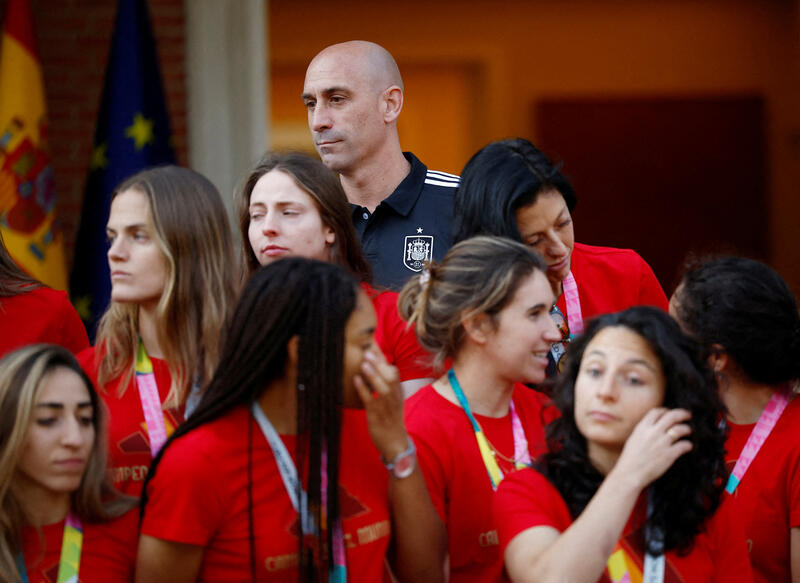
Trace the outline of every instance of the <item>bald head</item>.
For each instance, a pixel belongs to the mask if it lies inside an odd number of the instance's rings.
[[[323,162],[330,168],[343,175],[353,174],[370,165],[386,167],[386,160],[398,160],[401,167],[407,165],[400,147],[396,124],[403,102],[402,80],[394,59],[384,48],[374,43],[363,41],[351,41],[327,47],[315,56],[307,68],[302,98],[307,110],[309,126],[317,150]]]
[[[403,83],[398,66],[390,53],[380,45],[369,41],[355,40],[329,46],[316,55],[309,65],[307,75],[313,70],[321,68],[328,70],[334,69],[343,74],[349,73],[357,76],[367,83],[370,88],[377,92],[381,92],[392,86],[396,86],[403,90]]]

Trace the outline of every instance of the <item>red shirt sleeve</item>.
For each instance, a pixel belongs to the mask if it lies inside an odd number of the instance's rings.
[[[527,529],[539,526],[548,526],[563,532],[571,523],[569,512],[564,501],[553,485],[548,482],[546,478],[533,469],[525,469],[514,473],[504,479],[497,490],[493,503],[494,513],[502,554],[512,539]]]

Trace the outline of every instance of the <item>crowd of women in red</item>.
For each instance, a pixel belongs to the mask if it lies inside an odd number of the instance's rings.
[[[571,216],[577,196],[559,169],[528,140],[492,142],[467,163],[454,199],[454,245],[444,259],[411,278],[400,293],[375,289],[350,218],[350,207],[336,175],[306,154],[266,154],[235,193],[242,247],[237,254],[222,198],[213,185],[197,172],[173,166],[145,170],[121,183],[113,195],[107,226],[112,294],[93,346],[64,293],[48,289],[22,272],[0,244],[0,583],[327,581],[331,582],[516,581],[624,582],[800,581],[800,443],[794,392],[800,372],[800,319],[795,297],[779,275],[763,263],[733,256],[690,263],[670,302],[647,263],[633,251],[577,244]]]

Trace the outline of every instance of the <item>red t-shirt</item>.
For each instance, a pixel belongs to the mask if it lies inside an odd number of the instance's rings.
[[[148,488],[148,502],[141,533],[160,539],[205,547],[198,582],[250,582],[248,502],[248,423],[253,425],[252,461],[254,532],[258,581],[297,581],[298,516],[286,491],[269,444],[247,408],[239,407],[223,417],[202,426],[177,440],[167,450]],[[364,411],[343,410],[342,422],[339,492],[346,548],[347,581],[373,583],[382,580],[386,553],[391,533],[388,494],[388,475],[369,436]],[[295,436],[281,436],[289,451],[294,456]]]
[[[35,343],[46,343],[60,345],[75,354],[88,347],[89,343],[86,331],[77,313],[68,298],[66,292],[54,290],[47,287],[39,287],[30,291],[7,297],[0,297],[0,357],[20,347]]]
[[[432,385],[428,385],[406,400],[406,426],[416,445],[419,464],[423,472],[432,501],[447,529],[451,582],[478,581],[483,582],[502,580],[502,561],[495,523],[492,514],[492,500],[494,493],[487,470],[479,451],[472,425],[462,408],[437,393]],[[512,397],[527,438],[532,459],[546,450],[542,418],[543,408],[548,399],[543,395],[518,383],[514,389]],[[510,413],[500,419],[474,414],[476,419],[489,440],[498,450],[509,458],[513,457],[514,446]],[[515,471],[512,463],[498,457],[497,461],[502,472],[507,476]],[[543,411],[549,414],[554,408]]]
[[[742,526],[729,502],[724,499],[717,512],[705,522],[703,531],[695,537],[691,552],[686,557],[669,550],[665,555],[664,583],[752,582],[752,572],[747,556]],[[526,469],[511,476],[500,485],[494,501],[494,512],[503,552],[514,537],[527,529],[538,526],[549,526],[563,533],[572,523],[566,503],[557,490],[545,477],[532,469]],[[640,581],[644,560],[644,543],[643,526],[646,515],[646,496],[641,496],[628,521],[612,555],[616,569],[626,565],[629,570],[630,581]],[[609,583],[613,580],[619,581],[624,571],[610,574],[608,567],[599,581]],[[576,548],[576,558],[581,554]]]
[[[735,510],[741,518],[747,540],[756,581],[767,583],[791,580],[790,529],[800,526],[800,400],[794,398],[786,408],[767,439],[764,443],[732,496]],[[730,431],[726,443],[726,465],[732,470],[755,424],[741,425],[730,423]]]
[[[138,540],[138,510],[132,509],[121,517],[105,523],[83,523],[83,539],[79,569],[79,583],[87,583],[128,582],[133,580]],[[21,534],[22,538],[23,552],[29,583],[56,583],[60,559],[64,524],[63,520],[57,523],[41,527],[42,540],[35,527],[23,527]]]
[[[378,292],[365,283],[361,285],[371,299],[376,313],[377,323],[375,333],[375,339],[389,363],[398,368],[401,381],[411,380],[421,378],[435,378],[432,364],[433,360],[432,355],[420,346],[413,326],[409,327],[399,314],[397,306],[399,293],[390,291]]]
[[[577,283],[582,316],[584,321],[598,315],[620,311],[636,305],[651,305],[667,311],[668,301],[661,286],[649,265],[634,250],[585,245],[575,242],[571,258],[571,271]],[[557,300],[557,306],[566,317],[567,313],[564,293]]]
[[[152,459],[144,415],[135,378],[133,376],[123,394],[119,395],[121,378],[108,382],[105,387],[97,387],[106,406],[108,418],[109,450],[109,465],[111,469],[114,486],[121,492],[134,496],[139,496]],[[163,404],[170,390],[171,378],[166,361],[151,357],[156,381],[160,398]],[[96,385],[101,351],[94,347],[80,353],[77,357],[83,369]],[[183,409],[166,409],[164,414],[168,437],[181,422],[183,422]]]

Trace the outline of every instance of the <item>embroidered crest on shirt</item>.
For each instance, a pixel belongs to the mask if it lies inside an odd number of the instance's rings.
[[[421,272],[424,268],[426,263],[431,261],[433,257],[433,236],[427,235],[422,235],[423,230],[421,227],[417,229],[417,235],[410,235],[405,237],[403,264],[409,269],[415,272]]]

